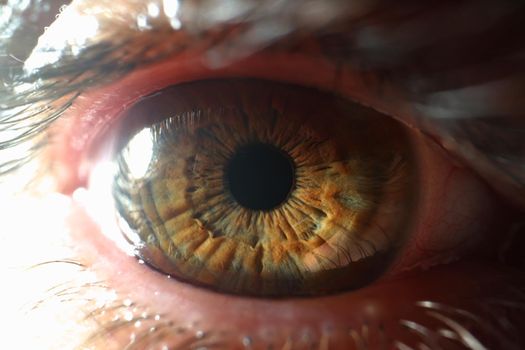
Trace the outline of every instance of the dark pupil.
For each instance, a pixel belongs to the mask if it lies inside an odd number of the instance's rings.
[[[259,143],[242,147],[235,153],[227,165],[225,172],[226,183],[234,199],[243,207],[254,210],[270,210],[282,204],[287,198],[294,184],[294,167],[290,158],[282,151],[271,145]]]

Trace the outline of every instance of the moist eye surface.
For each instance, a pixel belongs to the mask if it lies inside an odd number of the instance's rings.
[[[313,296],[334,293],[363,287],[380,276],[391,263],[409,232],[417,187],[417,175],[410,143],[403,126],[382,114],[331,94],[310,88],[258,80],[231,79],[189,83],[170,87],[144,99],[128,110],[115,159],[118,169],[114,175],[113,194],[117,211],[124,225],[123,232],[135,246],[137,255],[156,269],[192,284],[227,293],[265,297]]]

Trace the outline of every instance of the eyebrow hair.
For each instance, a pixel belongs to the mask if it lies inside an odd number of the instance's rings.
[[[9,173],[26,163],[46,142],[45,131],[53,124],[84,90],[116,80],[136,69],[189,50],[200,50],[212,66],[228,64],[247,55],[263,50],[310,50],[341,65],[348,65],[395,83],[427,120],[440,124],[433,132],[444,135],[451,130],[455,133],[452,138],[464,142],[468,141],[484,151],[487,135],[473,132],[474,118],[492,117],[491,111],[467,110],[448,104],[457,90],[504,79],[525,70],[521,40],[524,30],[521,24],[525,18],[525,5],[518,2],[464,1],[459,3],[449,0],[421,3],[416,1],[402,0],[393,4],[385,0],[368,0],[358,6],[345,0],[309,1],[300,6],[294,2],[247,0],[244,7],[227,6],[217,14],[215,1],[180,2],[180,8],[174,14],[159,0],[146,3],[136,0],[123,4],[108,0],[88,0],[71,4],[44,34],[24,64],[12,69],[0,88],[0,151],[22,146],[27,155],[9,159],[0,165],[0,174]],[[87,35],[70,30],[71,20],[79,20],[88,25],[96,23],[96,27]],[[513,172],[510,180],[519,186],[525,182],[525,172]],[[469,133],[448,125],[459,117]],[[451,91],[448,99],[431,99],[433,95]],[[147,5],[156,5],[159,12],[156,16]],[[297,48],[297,41],[312,44]],[[514,113],[522,113],[524,109],[518,106]],[[468,25],[464,24],[466,16],[470,16]],[[492,167],[504,166],[496,161]],[[312,16],[312,11],[322,15]]]

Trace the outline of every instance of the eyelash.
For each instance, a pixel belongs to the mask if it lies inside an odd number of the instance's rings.
[[[27,145],[40,136],[72,106],[75,101],[86,90],[121,78],[130,74],[136,68],[156,62],[187,45],[183,43],[178,47],[172,47],[168,52],[145,59],[141,57],[148,57],[148,51],[139,51],[130,57],[113,55],[119,51],[119,47],[111,43],[102,43],[87,48],[80,57],[64,58],[65,62],[73,60],[70,64],[61,64],[57,67],[50,65],[32,72],[26,73],[21,65],[16,68],[13,76],[0,92],[0,104],[2,112],[0,123],[7,126],[0,129],[0,149],[12,149],[18,146],[22,151],[16,152],[16,157],[3,157],[0,167],[0,176],[9,174],[19,169],[32,160],[40,148],[46,144],[49,140],[41,140],[35,144]],[[120,49],[126,49],[129,44]],[[24,122],[24,128],[19,127]],[[90,72],[86,77],[85,72]]]
[[[132,346],[128,349],[134,349],[143,345],[142,341],[154,335],[156,344],[160,344],[165,340],[161,337],[157,337],[159,332],[167,329],[176,334],[186,334],[189,330],[168,320],[161,314],[148,314],[147,309],[137,305],[127,298],[115,297],[115,292],[107,286],[105,282],[93,278],[87,266],[74,259],[63,259],[46,261],[32,266],[31,269],[38,270],[49,266],[66,265],[75,269],[75,280],[65,281],[50,287],[45,294],[40,296],[38,301],[31,305],[31,312],[37,312],[44,308],[57,302],[61,304],[81,302],[84,315],[82,319],[82,323],[93,323],[97,325],[96,331],[92,333],[78,345],[78,349],[91,348],[97,344],[107,346],[107,337],[118,337],[121,332],[127,336],[133,334],[129,341]],[[204,337],[202,331],[194,331],[195,341],[188,346],[205,346],[202,341]],[[80,285],[78,281],[83,281]]]

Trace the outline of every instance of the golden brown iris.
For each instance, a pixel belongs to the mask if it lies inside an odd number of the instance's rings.
[[[117,156],[118,170],[114,181],[114,195],[120,216],[133,233],[139,256],[158,269],[188,282],[235,294],[282,297],[326,294],[360,287],[374,280],[389,266],[408,229],[417,179],[409,142],[402,125],[372,110],[330,94],[313,89],[258,80],[226,80],[198,82],[171,87],[140,102],[128,112],[132,127]]]

